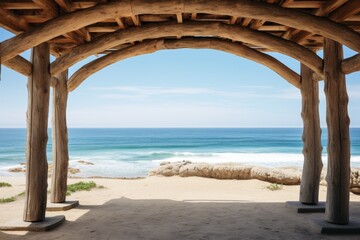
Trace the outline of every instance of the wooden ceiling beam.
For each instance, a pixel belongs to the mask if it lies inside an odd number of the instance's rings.
[[[119,28],[119,26],[95,26],[91,27],[88,27],[88,30],[91,32],[98,32],[102,33],[113,32],[117,31]]]
[[[244,18],[242,21],[241,26],[246,27],[249,25],[252,20],[251,18]]]
[[[190,0],[174,1],[161,0],[157,1],[138,0],[136,1],[112,1],[105,4],[100,4],[91,8],[65,14],[43,24],[35,29],[26,32],[7,40],[2,43],[6,47],[2,48],[1,55],[2,59],[9,59],[30,48],[58,36],[109,18],[115,18],[121,16],[128,17],[132,15],[151,14],[175,14],[179,12],[201,12],[207,14],[215,14],[227,16],[241,16],[247,18],[253,18],[272,22],[321,35],[334,40],[353,49],[354,50],[360,52],[360,35],[354,31],[339,24],[337,24],[324,18],[318,18],[298,10],[282,8],[274,4],[269,4],[261,2],[245,0],[238,0],[235,5],[233,0],[200,0],[194,1]]]
[[[196,20],[197,18],[197,13],[191,13],[191,20]]]
[[[68,91],[70,92],[77,88],[83,81],[93,74],[112,64],[125,59],[136,56],[155,52],[159,50],[168,49],[193,48],[196,49],[212,49],[226,52],[254,61],[267,67],[274,71],[296,87],[300,88],[301,84],[299,75],[276,59],[270,56],[245,46],[238,43],[233,43],[218,39],[200,38],[185,38],[187,39],[175,40],[167,40],[165,39],[153,40],[142,43],[110,53],[83,66],[72,75],[67,83]]]
[[[120,29],[124,29],[125,27],[124,23],[121,18],[115,18],[115,20],[118,25]]]
[[[208,36],[220,37],[235,41],[248,43],[269,49],[273,51],[285,54],[298,60],[321,75],[322,74],[323,60],[310,50],[302,46],[267,33],[254,30],[234,25],[216,23],[186,22],[182,24],[172,23],[161,23],[144,26],[140,28],[132,27],[122,31],[119,31],[96,38],[92,42],[73,48],[70,53],[55,60],[51,65],[51,74],[54,75],[70,67],[77,62],[97,53],[102,52],[117,45],[142,41],[148,39],[152,39],[173,36],[195,36],[199,37]]]
[[[1,1],[0,4],[0,8],[4,9],[13,10],[24,10],[24,9],[28,10],[41,9],[38,5],[33,2],[27,2],[9,1]]]
[[[35,4],[39,5],[43,10],[44,15],[50,16],[53,17],[57,17],[59,14],[59,10],[58,6],[54,1],[50,0],[32,0]]]
[[[132,21],[135,27],[136,26],[140,26],[141,24],[140,20],[138,15],[132,15],[130,16]]]
[[[29,76],[32,72],[32,63],[20,56],[15,56],[17,57],[13,58],[6,62],[5,62],[0,63],[11,69],[25,76]]]
[[[178,23],[183,23],[183,18],[182,13],[178,13],[176,14],[177,20]]]
[[[320,8],[316,10],[315,9],[314,15],[319,16],[323,16],[327,15],[333,11],[341,6],[349,0],[330,0]],[[313,35],[314,34],[304,31],[296,31],[298,32],[290,33],[289,39],[290,39],[296,42],[300,43],[306,39],[307,38]]]
[[[7,30],[16,34],[26,31],[30,29],[30,25],[28,24],[26,20],[19,16],[15,15],[8,10],[2,9],[0,7],[0,25],[4,27]]]
[[[289,8],[319,8],[326,4],[326,1],[301,1],[297,0],[299,1],[292,1],[287,3],[286,7]]]
[[[67,12],[71,12],[75,10],[73,9],[71,4],[69,0],[55,0],[55,1],[60,7],[62,9]]]
[[[230,20],[230,24],[235,24],[238,18],[239,17],[232,16]]]
[[[332,13],[330,14],[329,18],[333,20],[339,22],[344,20],[348,17],[356,14],[360,12],[360,1],[358,0],[349,0],[348,2],[337,9]]]
[[[257,30],[262,31],[287,31],[289,28],[285,26],[281,25],[264,25],[262,26]]]

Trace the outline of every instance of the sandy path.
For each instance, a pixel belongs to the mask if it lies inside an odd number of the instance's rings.
[[[152,177],[138,180],[91,179],[100,185],[104,185],[106,189],[98,189],[88,192],[79,192],[72,195],[69,199],[76,199],[80,201],[81,206],[66,212],[54,213],[48,212],[47,216],[62,214],[66,215],[66,223],[53,231],[42,233],[12,232],[0,232],[0,239],[167,239],[313,239],[359,239],[359,236],[329,236],[318,234],[313,227],[311,219],[323,217],[323,214],[311,214],[299,215],[284,206],[285,201],[298,199],[299,186],[284,186],[283,190],[271,191],[266,188],[270,183],[254,180],[218,180],[193,177],[189,178],[171,177]],[[9,218],[21,218],[24,200],[20,199],[15,202],[6,204],[0,204],[0,223],[4,222]],[[360,217],[360,197],[351,193],[351,217]],[[22,192],[24,185],[24,178],[14,177],[1,177],[0,181],[8,181],[14,185],[17,191]],[[321,186],[320,196],[321,200],[325,200],[326,188]],[[0,197],[10,194],[1,188]],[[70,179],[70,182],[76,182],[80,179]]]

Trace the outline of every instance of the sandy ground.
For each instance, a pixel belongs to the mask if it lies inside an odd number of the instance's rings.
[[[135,180],[105,179],[89,179],[106,188],[98,189],[87,192],[78,192],[70,196],[68,200],[75,199],[80,201],[80,206],[75,209],[63,212],[47,212],[47,217],[62,214],[66,216],[66,223],[51,231],[38,233],[30,232],[0,232],[0,239],[107,239],[256,239],[360,239],[359,236],[350,235],[346,236],[332,236],[319,234],[312,223],[313,218],[323,218],[325,214],[298,214],[286,207],[285,202],[290,200],[297,201],[299,192],[299,186],[284,186],[282,190],[271,191],[266,188],[270,183],[254,180],[220,180],[192,177],[187,178],[175,177],[150,177],[145,179]],[[12,203],[0,204],[0,224],[2,225],[9,219],[21,219],[24,203],[23,197]],[[0,177],[0,181],[5,181],[10,183],[14,186],[10,188],[0,188],[0,198],[16,195],[24,190],[24,177]],[[350,193],[351,199],[351,217],[360,217],[360,197]],[[321,186],[320,199],[325,201],[326,188]],[[69,179],[70,183],[81,181],[78,179]]]

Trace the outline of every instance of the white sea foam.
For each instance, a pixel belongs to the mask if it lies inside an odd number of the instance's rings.
[[[238,163],[250,165],[264,166],[273,167],[292,166],[302,167],[303,161],[303,156],[301,153],[297,154],[289,153],[238,153],[234,152],[220,153],[204,152],[206,153],[186,152],[180,152],[151,151],[147,152],[111,152],[91,155],[77,156],[70,156],[69,167],[79,168],[81,172],[75,175],[84,177],[93,176],[122,177],[131,177],[146,176],[149,171],[159,166],[160,162],[173,162],[186,160],[194,162],[203,162],[215,164],[218,163]],[[14,173],[8,173],[8,168],[19,167],[22,165],[6,165],[0,164],[0,175],[10,175]],[[351,156],[351,163],[352,167],[360,167],[360,156]],[[94,163],[94,165],[88,165],[80,163],[79,160],[82,160]],[[323,154],[322,159],[325,166],[327,162],[327,156]],[[149,157],[145,159],[137,158],[137,156]],[[154,158],[150,158],[150,154]]]

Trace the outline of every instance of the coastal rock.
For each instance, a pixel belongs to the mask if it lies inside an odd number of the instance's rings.
[[[164,162],[160,164],[160,167],[154,170],[149,172],[149,176],[157,175],[168,176],[172,176],[179,175],[180,166],[181,167],[186,165],[190,162],[188,161],[181,161],[177,162]]]
[[[291,174],[290,172],[285,171],[281,171],[276,169],[264,167],[253,167],[251,170],[251,178],[269,182],[272,183],[282,184],[287,185],[296,185],[300,184],[301,180],[300,179],[300,175],[295,173]]]
[[[24,172],[27,170],[25,168],[21,167],[16,167],[8,169],[9,172],[17,173],[20,172]]]
[[[353,169],[351,170],[350,181],[350,191],[355,194],[360,195],[360,169]]]
[[[204,164],[200,163],[198,164],[186,163],[179,168],[179,173],[178,175],[182,177],[189,177],[193,176],[202,177],[209,177],[211,176],[212,168],[209,164]]]
[[[68,173],[73,174],[75,174],[80,173],[80,169],[76,168],[69,167],[68,169]]]
[[[282,184],[287,185],[294,185],[300,183],[300,171],[293,169],[287,171],[283,169],[282,171],[276,169],[261,167],[257,167],[249,166],[238,164],[231,163],[225,164],[217,164],[213,165],[206,163],[192,163],[189,161],[184,161],[180,162],[162,162],[158,168],[149,172],[149,176],[159,175],[164,176],[174,176],[189,177],[193,176],[200,177],[204,177],[220,179],[257,179],[274,183]]]
[[[218,179],[251,179],[251,171],[252,167],[251,166],[247,166],[235,164],[223,164],[219,165],[214,165],[212,169],[212,171],[210,177]]]
[[[81,160],[77,161],[77,162],[84,165],[94,165],[94,163],[91,163],[93,162],[82,160]]]

